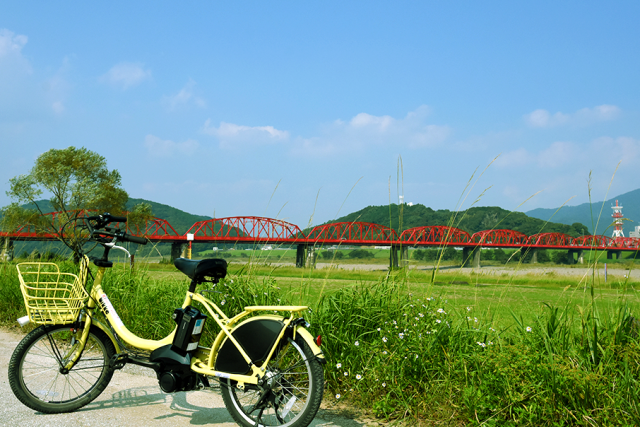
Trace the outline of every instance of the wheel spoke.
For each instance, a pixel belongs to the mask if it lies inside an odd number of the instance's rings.
[[[46,413],[67,412],[85,405],[100,394],[91,392],[98,387],[101,392],[112,377],[113,370],[109,368],[108,361],[115,352],[112,344],[102,332],[89,332],[85,348],[70,371],[62,369],[79,349],[80,344],[67,326],[52,326],[35,330],[19,344],[10,364],[9,381],[12,389],[22,402],[33,409]]]
[[[311,351],[301,338],[294,340],[290,340],[287,346],[281,350],[267,366],[267,374],[262,385],[268,393],[265,398],[266,402],[260,400],[261,393],[254,391],[244,391],[231,386],[223,389],[223,396],[225,404],[237,422],[245,427],[250,427],[260,424],[267,426],[295,427],[308,425],[317,411],[321,400],[323,382],[321,377],[322,369],[317,360],[310,356]],[[261,411],[256,418],[256,409]]]

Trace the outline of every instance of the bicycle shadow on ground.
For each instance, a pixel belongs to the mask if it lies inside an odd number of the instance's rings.
[[[213,407],[213,395],[212,398],[212,406],[201,406],[192,404],[187,401],[187,392],[180,392],[168,394],[157,391],[157,389],[150,392],[150,387],[136,387],[113,393],[110,398],[105,399],[103,394],[101,399],[93,402],[82,408],[77,412],[92,411],[100,409],[112,409],[137,408],[154,405],[161,405],[168,406],[167,411],[171,411],[155,417],[152,419],[157,420],[174,417],[181,417],[190,418],[190,423],[194,425],[201,425],[213,423],[233,423],[234,421],[225,408],[219,408]]]
[[[154,416],[151,420],[176,419],[180,418],[185,419],[192,425],[203,425],[221,423],[236,423],[224,407],[214,407],[216,398],[220,398],[218,394],[214,391],[163,393],[152,387],[143,386],[123,390],[112,394],[110,398],[103,396],[99,399],[78,410],[78,412],[88,412],[103,409],[113,409],[138,408],[147,406],[160,405],[167,407],[163,414]],[[352,427],[361,427],[366,424],[352,419],[344,409],[340,410],[326,408],[320,409],[315,419],[309,426],[314,427],[329,426]],[[210,401],[211,406],[190,403],[187,399],[188,393],[192,396],[191,400],[202,401]]]

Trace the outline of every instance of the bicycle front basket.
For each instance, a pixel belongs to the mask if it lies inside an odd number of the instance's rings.
[[[37,324],[68,324],[74,322],[89,297],[80,279],[74,274],[61,272],[56,264],[51,263],[27,262],[16,265],[19,275],[21,291],[23,295],[28,316],[31,321]]]

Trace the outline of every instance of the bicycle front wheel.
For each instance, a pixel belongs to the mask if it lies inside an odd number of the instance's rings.
[[[290,341],[267,366],[265,381],[261,390],[257,388],[251,389],[248,384],[244,390],[238,389],[232,381],[222,384],[221,391],[225,406],[237,423],[247,427],[260,426],[305,427],[311,423],[319,408],[322,398],[324,386],[323,373],[323,367],[314,356],[311,350],[299,334],[296,339]]]
[[[75,333],[69,326],[56,325],[54,326],[41,326],[33,330],[19,343],[10,359],[8,377],[11,388],[16,397],[29,408],[45,413],[60,413],[73,411],[91,402],[105,389],[112,377],[114,371],[109,365],[110,358],[115,354],[114,345],[105,333],[93,326],[90,330],[85,348],[76,364],[68,371],[64,367],[80,345],[78,339],[83,331],[79,330]]]

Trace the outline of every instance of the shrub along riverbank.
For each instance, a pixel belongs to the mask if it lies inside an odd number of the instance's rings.
[[[328,402],[343,402],[372,409],[377,417],[446,424],[524,425],[640,425],[640,347],[637,336],[638,330],[629,305],[638,303],[621,296],[617,302],[604,306],[595,304],[599,290],[590,285],[587,300],[563,302],[559,307],[548,301],[543,311],[525,315],[519,310],[513,312],[512,322],[498,324],[479,307],[450,307],[437,286],[415,293],[400,274],[327,292],[320,291],[307,301],[308,289],[298,289],[292,302],[291,293],[273,277],[241,273],[228,277],[218,288],[222,294],[209,294],[226,313],[238,312],[244,305],[300,303],[300,298],[314,309],[308,316],[313,334],[321,334],[328,362],[325,368]],[[154,279],[144,272],[132,273],[126,268],[114,268],[107,276],[104,287],[123,321],[133,332],[148,338],[158,338],[170,332],[173,326],[170,315],[181,304],[187,285],[185,280],[172,278]],[[7,325],[25,313],[14,264],[1,264],[0,269],[0,321]],[[73,264],[63,263],[64,270],[74,271]]]

